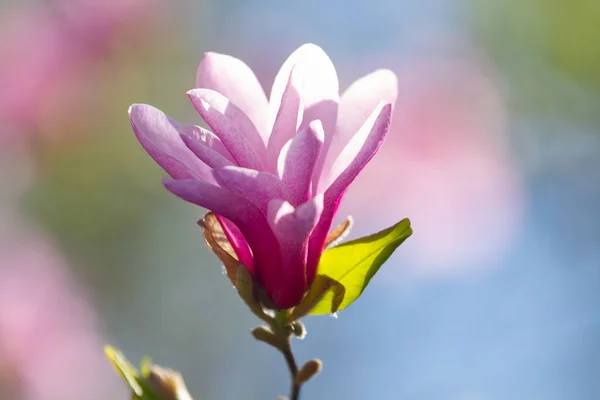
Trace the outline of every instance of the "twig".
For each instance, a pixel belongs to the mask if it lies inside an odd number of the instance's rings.
[[[301,386],[296,381],[296,377],[298,373],[298,367],[292,352],[291,347],[291,342],[289,334],[285,340],[285,344],[280,349],[285,359],[288,366],[290,372],[291,378],[290,400],[298,400]]]

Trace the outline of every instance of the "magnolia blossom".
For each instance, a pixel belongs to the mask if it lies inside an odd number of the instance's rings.
[[[129,110],[132,127],[142,146],[172,178],[163,180],[167,189],[182,199],[211,210],[216,214],[240,262],[247,267],[278,309],[293,307],[301,300],[314,277],[334,215],[347,188],[382,145],[390,125],[393,105],[397,94],[397,79],[390,70],[378,70],[356,81],[340,96],[335,68],[323,50],[309,43],[296,50],[285,62],[276,77],[268,100],[251,68],[241,61],[225,54],[207,53],[199,65],[195,89],[188,92],[189,99],[212,131],[193,125],[181,125],[157,109],[147,105],[133,105]]]

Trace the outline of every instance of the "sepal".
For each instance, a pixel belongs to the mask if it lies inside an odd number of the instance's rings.
[[[202,219],[198,221],[198,225],[201,227],[205,241],[208,246],[223,264],[226,274],[234,286],[237,286],[237,273],[238,269],[241,264],[238,259],[236,254],[226,236],[222,227],[213,212],[208,212]]]
[[[353,218],[349,215],[340,225],[330,232],[326,239],[325,248],[333,247],[341,243],[342,240],[348,236],[353,225]]]
[[[265,306],[270,308],[271,303],[262,289],[258,286],[249,270],[238,259],[236,254],[226,236],[222,227],[214,213],[208,212],[202,219],[198,221],[198,225],[201,227],[205,241],[208,246],[223,264],[226,274],[242,299],[248,306],[252,312],[264,321],[270,323],[272,318],[267,315],[264,310]]]

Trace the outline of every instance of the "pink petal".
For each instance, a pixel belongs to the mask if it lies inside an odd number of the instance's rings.
[[[311,121],[320,120],[323,126],[324,134],[323,149],[317,160],[313,179],[315,188],[319,182],[328,149],[335,131],[338,110],[339,90],[337,75],[331,60],[321,48],[313,44],[305,44],[296,50],[284,63],[275,79],[271,94],[269,106],[269,112],[271,119],[275,115],[280,105],[287,78],[292,68],[298,69],[303,78],[303,84],[301,90],[301,95],[303,102],[303,120],[299,130],[306,128]]]
[[[302,78],[298,69],[292,67],[280,104],[269,139],[267,152],[268,156],[268,162],[270,170],[274,172],[277,170],[277,162],[282,148],[286,142],[295,136],[302,120],[303,114],[303,105],[300,91],[302,83]]]
[[[181,135],[181,137],[186,146],[203,162],[212,168],[220,168],[226,166],[232,165],[232,162],[230,161],[218,152],[205,145],[202,141],[196,139],[190,136],[185,135]]]
[[[242,233],[234,223],[221,215],[215,214],[226,236],[237,256],[239,261],[253,273],[254,273],[254,260],[249,246]]]
[[[318,119],[322,121],[327,143],[327,136],[333,135],[337,117],[337,104],[339,100],[339,89],[337,76],[334,65],[324,51],[319,47],[313,44],[305,44],[292,53],[280,69],[274,81],[270,97],[269,110],[270,125],[272,127],[279,110],[292,68],[297,68],[304,79],[301,91],[304,107],[304,126],[313,120]]]
[[[163,112],[151,106],[142,104],[133,104],[129,110],[129,118],[135,134],[141,144],[148,153],[168,174],[177,179],[197,178],[209,182],[213,182],[212,169],[197,158],[186,146],[180,136],[177,125]]]
[[[238,164],[245,167],[259,170],[263,170],[266,165],[266,148],[257,130],[247,116],[229,100],[217,92],[209,89],[194,89],[187,93],[196,109],[212,130],[214,134],[218,136]]]
[[[328,178],[329,182],[335,182],[341,174],[346,173],[347,177],[350,171],[356,171],[346,186],[350,184],[382,144],[387,134],[392,113],[393,107],[391,103],[386,104],[382,102],[373,110],[371,114],[360,128],[350,139],[335,161],[329,173]],[[340,184],[345,181],[342,179],[336,184]],[[370,151],[375,148],[374,152]]]
[[[335,161],[352,136],[361,128],[377,106],[381,102],[394,104],[398,93],[398,81],[394,72],[385,69],[381,69],[362,77],[353,83],[341,96],[336,130],[326,156],[324,171],[329,171]]]
[[[273,279],[276,284],[270,291],[270,295],[277,305],[283,308],[288,308],[297,304],[302,298],[308,286],[305,266],[306,262],[308,237],[318,221],[323,209],[323,196],[321,195],[295,209],[289,202],[276,198],[269,203],[267,219],[280,244],[282,266],[277,272],[277,276]]]
[[[263,139],[265,144],[267,141],[269,131],[267,127],[268,111],[268,102],[265,94],[258,80],[253,72],[243,61],[231,56],[216,53],[208,52],[204,56],[199,66],[196,79],[197,88],[212,89],[227,98],[247,115],[253,123]]]
[[[385,69],[380,69],[362,77],[349,86],[341,97],[337,125],[337,130],[336,134],[349,138],[357,132],[371,115],[374,109],[381,103],[389,103],[393,105],[396,100],[398,92],[398,79],[393,71]]]
[[[278,238],[283,238],[285,242],[290,242],[301,243],[305,242],[317,223],[323,210],[323,205],[324,195],[322,194],[315,197],[295,208],[287,201],[280,199],[274,199],[269,202],[267,215],[267,219],[273,231]]]
[[[180,134],[191,137],[197,141],[199,141],[204,145],[217,152],[229,161],[234,162],[234,159],[221,141],[215,134],[205,129],[195,125],[179,124],[172,120],[172,124],[176,127]]]
[[[215,180],[223,187],[247,199],[257,206],[262,210],[266,212],[268,203],[272,199],[282,197],[281,183],[278,177],[272,174],[235,166],[228,166],[223,168],[215,169],[213,173]]]
[[[311,196],[311,183],[315,166],[323,144],[324,137],[323,128],[320,121],[316,120],[311,123],[308,128],[301,131],[287,143],[283,148],[280,155],[278,165],[278,173],[281,178],[285,197],[293,205],[297,206],[308,200]]]
[[[167,190],[186,201],[208,209],[223,217],[228,219],[238,227],[252,251],[254,262],[254,272],[259,282],[263,282],[263,276],[268,274],[270,270],[265,271],[261,269],[267,268],[276,270],[280,268],[279,245],[262,211],[248,200],[226,189],[192,179],[178,180],[165,179],[163,183]]]
[[[338,159],[338,167],[346,166],[324,193],[324,209],[319,222],[313,231],[309,243],[307,266],[307,275],[310,283],[314,277],[321,253],[335,214],[346,190],[359,173],[377,152],[383,143],[388,132],[391,122],[392,104],[379,105],[356,135],[352,138]]]

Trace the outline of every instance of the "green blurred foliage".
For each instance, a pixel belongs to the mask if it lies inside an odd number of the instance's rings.
[[[68,253],[88,263],[98,266],[113,264],[118,261],[114,257],[143,226],[146,219],[174,200],[160,186],[160,177],[166,174],[146,155],[131,131],[127,114],[128,107],[135,102],[153,103],[172,110],[184,110],[187,102],[185,91],[193,86],[195,72],[192,66],[196,63],[185,42],[180,40],[181,32],[167,32],[167,26],[160,31],[135,51],[128,49],[119,50],[96,71],[89,96],[94,98],[93,107],[51,126],[41,126],[36,145],[39,180],[24,198],[25,211],[35,216],[59,241]]]
[[[600,117],[597,112],[599,105],[600,77],[600,4],[595,0],[580,0],[569,2],[557,0],[515,0],[497,1],[471,1],[476,35],[491,54],[497,64],[510,75],[511,83],[509,96],[512,104],[524,112],[558,116],[600,124]]]

